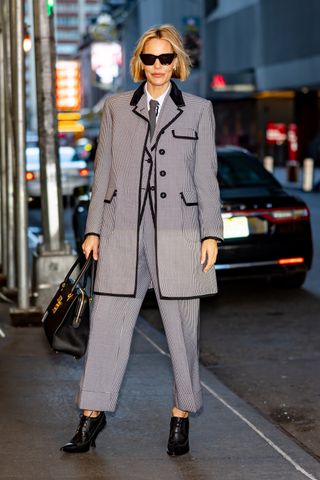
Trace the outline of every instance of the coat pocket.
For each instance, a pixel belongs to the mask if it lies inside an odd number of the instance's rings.
[[[103,218],[100,236],[104,238],[109,238],[113,232],[115,227],[116,207],[116,200],[117,190],[113,188],[113,189],[108,191],[104,200]]]
[[[178,129],[172,130],[172,134],[174,138],[180,139],[193,140],[198,140],[198,133],[194,129],[188,128],[181,128],[183,129]]]
[[[192,190],[187,190],[180,192],[181,200],[181,209],[182,227],[182,231],[185,239],[193,243],[200,241],[200,229],[198,209],[198,204],[197,193]]]
[[[106,196],[104,200],[105,203],[111,203],[113,199],[117,194],[117,190],[113,188],[107,190]]]

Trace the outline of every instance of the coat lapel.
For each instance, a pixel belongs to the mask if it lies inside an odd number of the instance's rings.
[[[152,144],[151,149],[153,150],[156,146],[158,142],[160,136],[183,112],[183,110],[175,104],[169,93],[165,99],[160,112],[159,117],[157,121],[155,130],[154,135],[152,139]]]
[[[162,133],[183,113],[183,108],[185,105],[181,90],[177,86],[172,80],[171,83],[171,88],[163,103],[156,125],[156,127],[152,141],[151,151],[155,148]],[[147,96],[145,93],[145,82],[142,82],[133,95],[130,104],[133,108],[134,113],[145,120],[149,124],[149,118],[147,104]]]
[[[149,118],[147,106],[147,97],[145,93],[140,99],[137,105],[135,105],[132,111],[137,115],[142,118],[149,123]]]

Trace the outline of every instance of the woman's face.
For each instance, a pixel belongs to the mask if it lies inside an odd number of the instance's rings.
[[[173,71],[176,66],[177,62],[177,58],[175,58],[170,65],[161,65],[161,64],[158,58],[153,65],[143,65],[143,67],[147,80],[152,86],[157,87],[165,86],[170,81]],[[157,56],[166,53],[173,53],[173,49],[171,45],[167,40],[159,39],[149,39],[145,44],[143,49],[143,53],[152,54]]]

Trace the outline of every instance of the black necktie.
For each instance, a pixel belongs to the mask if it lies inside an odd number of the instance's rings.
[[[156,124],[156,117],[158,112],[159,104],[160,103],[155,100],[150,100],[149,103],[150,109],[149,109],[150,129],[150,139],[152,139],[155,130]]]

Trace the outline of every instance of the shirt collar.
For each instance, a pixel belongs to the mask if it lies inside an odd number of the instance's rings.
[[[147,83],[145,83],[145,91],[147,96],[147,100],[148,110],[149,108],[149,103],[151,99],[156,100],[159,104],[159,109],[160,109],[166,96],[170,89],[171,85],[169,84],[168,88],[166,90],[162,95],[155,99],[151,96],[147,89]]]

